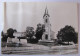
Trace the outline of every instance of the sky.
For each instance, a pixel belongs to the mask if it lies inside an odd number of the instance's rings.
[[[45,9],[47,5],[48,12],[50,16],[49,20],[51,24],[51,28],[57,35],[57,32],[62,28],[66,26],[64,25],[70,25],[74,27],[77,32],[78,32],[78,12],[77,3],[69,2],[8,2],[7,2],[5,7],[4,5],[5,10],[4,8],[4,31],[5,33],[7,29],[10,28],[16,29],[18,32],[25,32],[27,26],[31,26],[35,28],[36,29],[38,23],[39,23],[43,24],[44,20],[43,17],[45,10]]]

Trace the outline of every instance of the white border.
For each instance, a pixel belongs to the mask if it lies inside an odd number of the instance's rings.
[[[46,1],[49,2],[47,1],[60,2],[78,2],[79,4],[79,10],[78,8],[79,12],[79,20],[80,22],[80,0],[0,0],[0,38],[1,36],[1,32],[3,28],[3,6],[2,2],[34,2],[32,1],[36,2],[40,2],[43,1],[41,2]],[[29,55],[32,56],[65,56],[63,55]],[[80,52],[76,55],[64,55],[67,56],[79,56],[80,54]],[[0,39],[0,56],[1,56],[1,37]],[[10,55],[13,56],[29,56],[27,55]],[[79,35],[79,39],[80,41],[80,36]],[[80,46],[80,42],[79,43]],[[80,51],[80,47],[79,48]],[[4,54],[3,56],[5,56]],[[6,56],[8,56],[7,54]],[[80,26],[79,27],[80,29]],[[80,31],[80,30],[79,29],[79,31]],[[80,35],[80,32],[79,33]],[[79,23],[79,24],[80,24],[80,23]]]

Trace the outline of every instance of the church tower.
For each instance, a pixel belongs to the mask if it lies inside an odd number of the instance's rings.
[[[51,25],[49,19],[50,15],[48,14],[48,10],[46,6],[45,11],[45,12],[43,16],[44,21],[45,31],[43,34],[42,39],[42,41],[50,42],[51,40]]]

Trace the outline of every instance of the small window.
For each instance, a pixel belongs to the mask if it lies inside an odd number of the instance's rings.
[[[46,33],[45,37],[46,41],[48,39],[48,35]]]
[[[47,20],[46,18],[46,22],[47,24]]]

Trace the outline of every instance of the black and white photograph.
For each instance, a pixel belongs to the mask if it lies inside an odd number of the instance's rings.
[[[75,2],[3,2],[3,9],[4,9],[3,11],[4,25],[3,29],[1,33],[1,54],[4,55],[74,55],[78,54],[78,18],[79,20],[78,15],[78,4]]]

